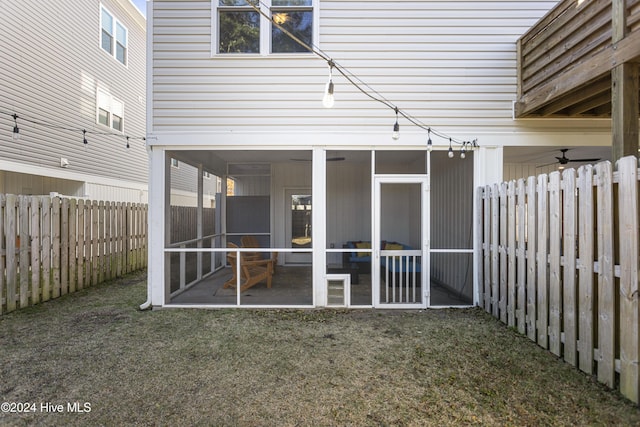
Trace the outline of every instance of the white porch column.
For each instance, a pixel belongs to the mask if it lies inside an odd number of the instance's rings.
[[[314,301],[314,306],[327,306],[327,295],[325,283],[326,279],[326,151],[322,148],[313,148],[312,167],[312,239],[313,251],[312,258]]]
[[[166,192],[171,190],[167,182],[169,178],[170,159],[165,156],[165,149],[156,146],[149,149],[149,162],[150,166],[149,179],[148,235],[148,294],[152,306],[163,306],[168,300],[170,291],[166,278],[168,274],[168,266],[165,258],[164,251],[167,227],[167,212],[171,207],[164,205],[170,201]]]

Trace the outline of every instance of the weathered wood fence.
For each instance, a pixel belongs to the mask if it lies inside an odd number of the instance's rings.
[[[480,304],[485,310],[548,350],[588,374],[596,374],[599,381],[612,388],[619,388],[622,394],[636,403],[640,402],[639,354],[640,350],[639,332],[640,314],[638,287],[638,160],[634,157],[625,157],[617,163],[618,171],[614,173],[610,162],[563,171],[480,188],[477,195],[480,212],[476,224],[480,232],[478,269],[480,288]]]
[[[123,203],[43,196],[0,195],[0,314],[52,299],[68,293],[112,279],[145,267],[147,263],[147,206],[142,204]]]

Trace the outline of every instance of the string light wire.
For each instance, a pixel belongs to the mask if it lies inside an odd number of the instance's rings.
[[[20,134],[20,129],[18,128],[17,121],[18,117],[22,121],[38,126],[50,129],[62,130],[70,132],[75,132],[82,133],[84,146],[86,147],[88,143],[87,135],[106,136],[113,136],[126,139],[127,143],[127,148],[129,148],[129,140],[138,140],[145,141],[146,137],[142,136],[134,137],[114,132],[98,131],[89,131],[84,128],[78,128],[53,124],[45,121],[32,119],[16,113],[11,113],[6,111],[0,110],[0,114],[3,114],[12,117],[14,121],[14,126],[13,130],[14,140],[18,138]]]

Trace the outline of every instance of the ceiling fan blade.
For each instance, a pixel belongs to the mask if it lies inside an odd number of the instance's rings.
[[[569,162],[595,162],[601,160],[600,158],[584,158],[580,159],[570,159]]]

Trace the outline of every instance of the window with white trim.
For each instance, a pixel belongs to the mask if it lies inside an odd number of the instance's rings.
[[[124,106],[123,102],[113,97],[108,93],[102,90],[98,89],[97,94],[97,123],[105,126],[117,131],[122,132],[124,131]]]
[[[212,33],[214,37],[214,54],[256,54],[309,53],[308,49],[298,43],[269,20],[254,9],[249,2],[254,4],[273,17],[273,21],[288,31],[309,46],[313,45],[316,26],[314,12],[316,0],[213,0],[213,20],[215,29]]]
[[[126,27],[119,21],[103,6],[101,6],[101,48],[108,53],[125,66],[127,63],[127,58],[128,32]]]

